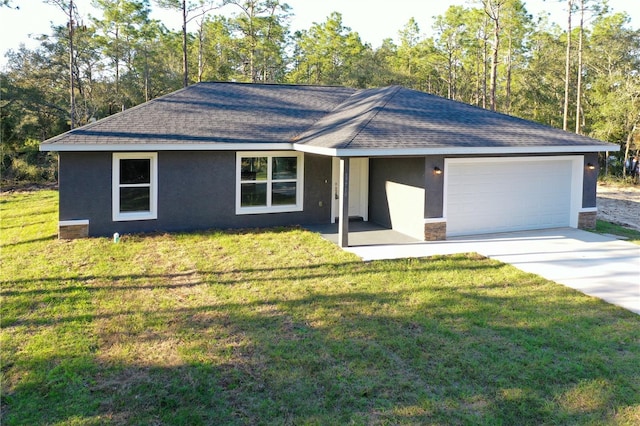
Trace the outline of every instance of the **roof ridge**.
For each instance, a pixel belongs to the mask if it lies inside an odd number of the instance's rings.
[[[374,105],[362,115],[363,118],[350,138],[348,138],[348,142],[344,145],[344,148],[348,148],[349,146],[356,138],[369,124],[387,104],[400,90],[402,86],[394,85],[382,88],[370,89],[362,89],[364,90],[372,91],[376,90],[387,91],[379,100],[375,101]]]
[[[325,85],[318,84],[296,83],[289,83],[267,82],[255,82],[234,81],[211,80],[195,83],[190,86],[201,85],[218,85],[222,84],[229,85],[247,86],[278,87],[298,87],[321,88],[332,88],[349,89],[350,87],[342,85],[337,84]]]
[[[316,124],[330,116],[343,106],[347,102],[356,94],[363,90],[356,90],[352,88],[345,86],[340,86],[302,85],[298,86],[311,87],[329,87],[345,89],[349,90],[353,90],[353,92],[341,102],[336,104],[328,111],[324,115],[320,116],[312,123],[308,127],[292,137],[290,141],[294,143],[298,143],[303,135],[313,128]]]

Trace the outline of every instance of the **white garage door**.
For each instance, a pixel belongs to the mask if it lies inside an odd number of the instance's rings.
[[[449,160],[446,165],[446,204],[447,236],[465,235],[570,226],[572,206],[572,168],[575,160],[571,158],[555,159],[548,157],[544,159],[519,158],[510,160],[498,159],[466,160],[461,159]]]

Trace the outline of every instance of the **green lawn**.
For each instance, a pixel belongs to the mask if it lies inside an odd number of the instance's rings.
[[[640,423],[640,317],[499,262],[473,255],[364,263],[308,231],[292,229],[123,237],[118,245],[105,238],[64,241],[56,240],[57,194],[54,190],[1,196],[1,309],[2,425],[33,425],[164,424],[191,425],[478,424],[497,425],[604,424],[631,425]]]
[[[640,244],[640,232],[633,229],[627,228],[619,225],[604,221],[598,220],[597,222],[595,231],[599,233],[604,234],[616,235],[624,238],[628,241],[636,244]]]

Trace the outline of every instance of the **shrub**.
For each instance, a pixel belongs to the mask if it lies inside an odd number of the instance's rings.
[[[39,151],[39,143],[37,140],[29,139],[22,146],[15,150],[7,149],[3,146],[0,165],[0,172],[3,183],[11,182],[16,183],[40,183],[55,182],[57,179],[57,155]]]

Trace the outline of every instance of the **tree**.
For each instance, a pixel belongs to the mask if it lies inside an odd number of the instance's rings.
[[[213,80],[227,81],[238,78],[236,73],[241,63],[240,56],[237,47],[237,40],[232,37],[232,25],[227,18],[220,16],[216,16],[211,19],[206,19],[201,23],[198,34],[199,45],[198,54],[199,62],[198,77],[198,81]]]
[[[437,40],[436,45],[444,59],[444,73],[440,73],[441,78],[445,80],[447,87],[446,97],[450,99],[457,99],[458,72],[462,64],[462,58],[467,30],[467,26],[465,18],[467,10],[461,6],[450,6],[446,11],[444,16],[437,16],[435,19],[434,28],[437,34]]]
[[[356,67],[361,64],[360,60],[367,49],[360,39],[358,33],[352,32],[350,28],[343,25],[341,13],[333,12],[323,24],[314,23],[309,30],[295,33],[295,45],[294,68],[289,74],[289,81],[296,83],[307,83],[329,85],[349,85],[358,80],[359,71]]]
[[[592,80],[589,99],[590,108],[584,113],[592,124],[591,135],[612,142],[619,143],[624,153],[624,162],[628,159],[633,146],[640,147],[640,72],[640,30],[628,29],[629,17],[624,14],[608,15],[603,15],[596,18],[592,31],[590,43],[590,55],[594,60],[589,61],[588,71],[595,74]],[[623,167],[622,174],[627,174]]]
[[[524,57],[525,43],[531,32],[531,18],[528,14],[521,0],[510,0],[506,5],[504,11],[503,26],[504,38],[506,39],[505,80],[505,95],[503,112],[511,113],[512,107],[512,88],[514,68],[516,67],[519,59],[524,63]]]
[[[66,1],[64,0],[45,0],[46,3],[56,5],[67,15],[68,23],[69,57],[68,76],[69,74],[69,98],[70,96],[69,107],[70,127],[72,130],[75,126],[75,92],[73,71],[74,65],[74,38],[76,21],[73,19],[77,17],[77,10],[74,4],[73,0]]]
[[[493,46],[490,77],[490,109],[495,111],[497,107],[496,96],[498,63],[500,44],[500,36],[501,12],[507,0],[481,0],[485,11],[490,20],[493,24]]]
[[[571,64],[571,57],[572,17],[574,10],[575,0],[567,0],[567,19],[566,42],[565,71],[564,107],[563,114],[563,130],[568,130],[569,99]]]
[[[413,16],[399,32],[400,43],[396,51],[395,55],[397,59],[395,68],[398,74],[404,76],[402,84],[410,86],[415,86],[420,59],[419,51],[420,31],[419,27]]]
[[[137,102],[131,99],[126,99],[121,90],[121,68],[123,64],[130,73],[134,67],[134,59],[137,54],[144,37],[148,35],[150,19],[150,12],[148,0],[94,0],[94,5],[103,11],[103,19],[92,18],[95,27],[99,32],[96,41],[101,48],[103,56],[109,59],[113,67],[115,88],[113,100],[114,106],[123,108],[127,103],[129,107]]]
[[[235,16],[233,23],[241,36],[239,45],[245,58],[247,68],[248,80],[252,82],[263,81],[276,81],[276,76],[284,74],[283,58],[284,54],[284,47],[288,30],[286,23],[290,6],[277,0],[225,0],[225,4],[234,5],[241,10],[240,14]]]
[[[589,0],[579,0],[578,10],[580,13],[578,48],[578,61],[576,87],[576,115],[575,132],[580,134],[582,125],[581,120],[582,102],[583,84],[584,62],[584,44],[585,30],[584,26],[585,20],[585,12],[590,11],[595,14],[599,15],[607,12],[606,3],[603,10],[599,4],[599,0],[592,2]]]
[[[469,49],[466,60],[473,72],[473,87],[472,92],[467,102],[486,108],[487,104],[488,95],[487,91],[488,87],[487,81],[488,73],[488,55],[489,35],[491,31],[486,13],[482,10],[474,8],[465,13],[469,35]]]
[[[162,8],[177,10],[181,11],[182,21],[182,54],[183,76],[183,87],[187,87],[189,84],[188,47],[188,41],[189,37],[187,29],[187,24],[194,19],[201,16],[218,7],[215,2],[215,0],[200,0],[197,2],[191,3],[186,0],[156,0],[157,4]]]

